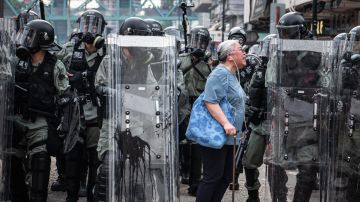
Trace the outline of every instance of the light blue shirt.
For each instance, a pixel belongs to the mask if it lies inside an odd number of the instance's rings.
[[[234,118],[234,122],[233,124],[236,128],[238,132],[237,135],[237,144],[239,143],[245,112],[245,105],[246,95],[240,84],[240,83],[237,79],[235,74],[225,68],[223,64],[219,64],[211,73],[208,78],[206,84],[204,92],[204,100],[211,103],[219,103],[226,95],[229,102],[235,110]],[[225,144],[228,145],[233,145],[233,137],[229,136]]]

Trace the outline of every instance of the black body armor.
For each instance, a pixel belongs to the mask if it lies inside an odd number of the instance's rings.
[[[38,67],[34,67],[30,64],[20,60],[16,69],[16,78],[15,101],[15,106],[16,112],[22,114],[25,119],[32,119],[36,118],[36,114],[39,113],[45,116],[52,114],[54,114],[56,107],[55,101],[56,89],[54,85],[54,67],[57,60],[55,56],[50,54],[51,53],[46,53],[44,60]]]

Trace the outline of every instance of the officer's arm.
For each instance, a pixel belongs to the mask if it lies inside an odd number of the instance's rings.
[[[64,44],[62,49],[56,53],[56,57],[60,60],[61,60],[63,64],[64,64],[66,68],[70,68],[69,67],[71,60],[72,54],[74,47],[74,43],[72,42],[67,42],[69,43]]]
[[[105,95],[110,94],[109,79],[109,70],[111,69],[110,66],[110,61],[109,56],[105,56],[101,63],[100,64],[95,77],[95,88],[98,94],[101,95]]]
[[[58,60],[55,65],[54,70],[54,86],[56,87],[58,94],[58,95],[62,95],[68,88],[70,88],[69,82],[68,78],[66,74],[66,70],[64,64],[59,60]]]
[[[192,65],[196,65],[200,60],[196,60],[196,61],[191,58],[193,57],[189,54],[187,53],[185,54],[181,54],[179,58],[180,60],[180,64],[178,68],[182,71],[184,75],[194,66]]]

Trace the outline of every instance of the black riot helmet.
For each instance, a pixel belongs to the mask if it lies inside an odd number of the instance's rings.
[[[104,18],[104,17],[99,11],[95,10],[86,10],[77,20],[78,25],[79,23],[79,33],[81,33],[82,37],[82,41],[86,43],[91,44],[98,49],[99,49],[104,46],[105,40],[103,36],[102,38],[102,36],[105,26],[107,23]]]
[[[25,11],[20,12],[18,16],[16,18],[16,32],[20,31],[18,30],[23,30],[24,26],[29,22],[36,19],[40,19],[39,15],[35,12],[31,10],[23,10]]]
[[[124,35],[143,36],[151,36],[152,34],[151,30],[146,22],[140,18],[136,17],[130,17],[125,20],[121,26],[119,32],[120,35]],[[150,54],[147,48],[132,47],[128,47],[126,48],[129,52],[134,58],[139,58],[146,57]]]
[[[173,26],[171,26],[164,29],[165,36],[166,35],[170,35],[175,37],[177,50],[180,51],[181,45],[181,35],[180,30]]]
[[[238,40],[241,46],[243,46],[246,42],[247,38],[246,37],[246,33],[244,29],[240,27],[233,27],[230,31],[228,35],[228,40]]]
[[[37,19],[30,22],[26,24],[18,42],[19,46],[16,50],[16,54],[20,59],[25,60],[29,58],[31,54],[35,53],[41,50],[54,51],[59,50],[58,45],[54,41],[55,36],[54,33],[54,29],[52,25],[48,22],[44,20]]]
[[[140,18],[136,17],[131,17],[129,18],[128,18],[124,21],[119,30],[119,34],[122,35],[131,35],[144,36],[148,36],[152,35],[152,34],[151,30],[146,22]]]
[[[279,19],[279,23],[276,27],[278,31],[279,37],[281,39],[304,39],[308,37],[309,37],[310,33],[307,29],[305,22],[305,20],[301,13],[297,12],[290,12],[285,14]]]
[[[162,26],[160,22],[156,20],[152,19],[144,19],[144,21],[148,24],[150,29],[151,29],[153,37],[154,36],[164,36],[164,34]]]
[[[201,57],[204,56],[206,50],[211,39],[209,32],[205,27],[201,26],[197,26],[193,28],[192,28],[190,32],[189,45],[192,54],[197,57]]]

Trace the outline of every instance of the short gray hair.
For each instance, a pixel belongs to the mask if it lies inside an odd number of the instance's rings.
[[[234,51],[234,46],[240,42],[237,40],[228,40],[219,44],[217,52],[219,61],[224,62],[229,54]]]

